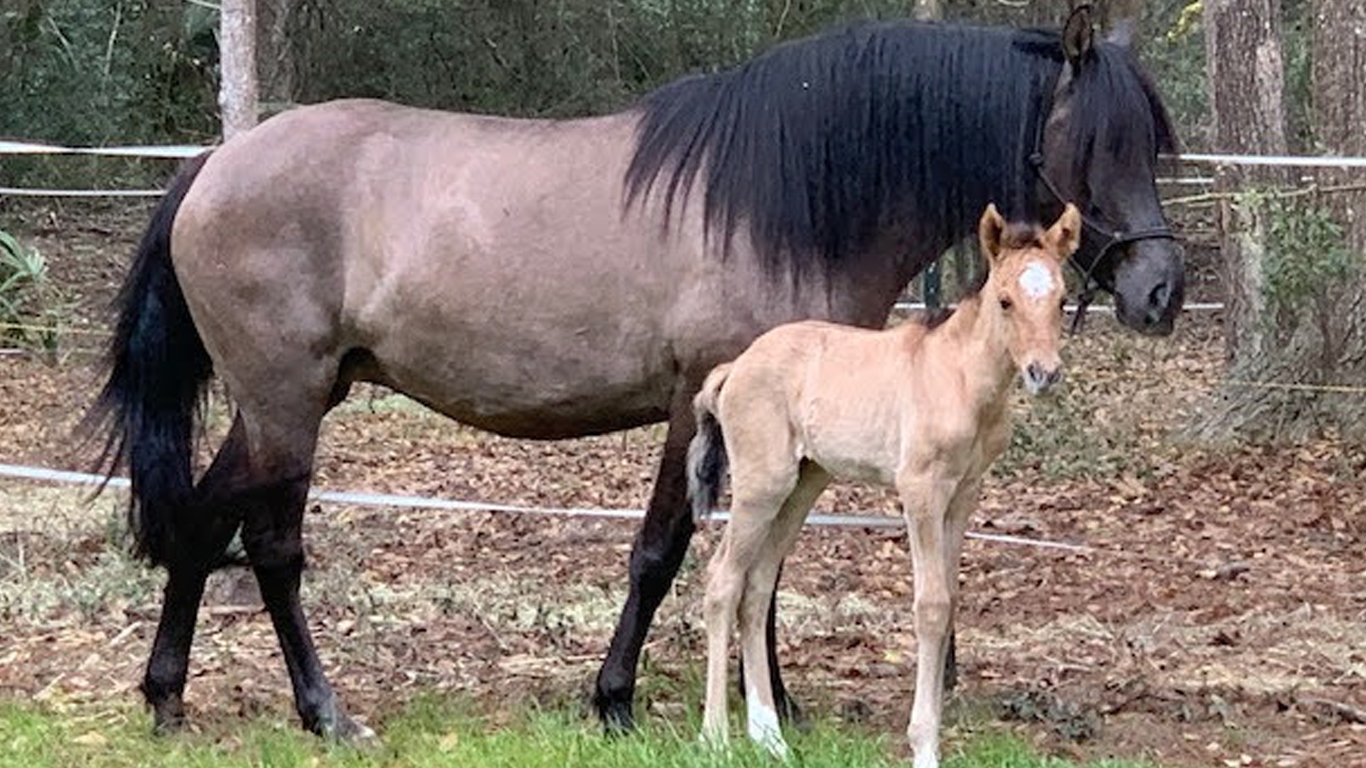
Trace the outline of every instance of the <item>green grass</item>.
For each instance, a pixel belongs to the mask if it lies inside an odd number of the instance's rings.
[[[411,705],[382,724],[383,743],[363,750],[329,745],[278,719],[249,722],[221,722],[200,734],[152,738],[148,716],[125,708],[97,712],[83,707],[57,709],[19,702],[0,702],[0,766],[19,768],[83,766],[106,768],[169,766],[189,768],[272,768],[328,766],[343,768],[398,768],[406,766],[469,766],[473,768],[763,768],[781,765],[740,737],[729,750],[715,751],[697,742],[695,722],[681,729],[655,722],[630,738],[604,738],[593,723],[565,712],[525,712],[500,726],[470,713],[470,708],[430,698]],[[789,734],[794,768],[905,766],[894,747],[895,734],[876,734],[824,722],[805,734]],[[1041,756],[1011,737],[989,733],[948,754],[945,768],[1073,768],[1074,763]],[[1138,768],[1129,763],[1090,763],[1087,768]]]

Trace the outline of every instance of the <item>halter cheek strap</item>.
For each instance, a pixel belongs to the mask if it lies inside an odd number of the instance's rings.
[[[1084,267],[1077,261],[1075,252],[1069,256],[1069,263],[1081,276],[1081,286],[1077,301],[1077,311],[1070,330],[1074,335],[1082,330],[1086,311],[1099,288],[1113,293],[1113,285],[1102,285],[1094,276],[1095,269],[1112,256],[1113,249],[1135,242],[1153,239],[1176,239],[1176,235],[1165,223],[1152,227],[1127,231],[1106,226],[1101,219],[1081,212],[1083,230],[1089,230],[1101,238],[1104,244],[1088,266]],[[1042,148],[1043,134],[1041,123],[1036,148],[1029,158],[1030,165],[1039,180],[1057,203],[1066,205],[1067,200],[1045,170]],[[1092,206],[1092,210],[1099,210]]]

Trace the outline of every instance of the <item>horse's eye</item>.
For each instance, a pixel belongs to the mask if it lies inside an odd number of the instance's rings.
[[[1008,297],[1004,296],[999,299],[1000,307],[1004,310],[1009,310],[1012,308],[1013,304],[1012,300]]]

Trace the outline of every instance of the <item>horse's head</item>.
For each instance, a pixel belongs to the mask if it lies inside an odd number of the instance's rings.
[[[1038,190],[1045,212],[1061,211],[1064,201],[1077,200],[1083,215],[1083,237],[1073,261],[1091,282],[1113,295],[1117,317],[1126,325],[1146,335],[1170,334],[1184,299],[1184,265],[1182,251],[1168,227],[1159,203],[1155,180],[1158,152],[1174,151],[1175,140],[1166,112],[1152,85],[1133,59],[1126,33],[1101,43],[1093,43],[1089,6],[1082,6],[1071,15],[1062,35],[1064,62],[1038,149],[1031,159],[1037,172]]]
[[[1081,219],[1078,208],[1068,203],[1059,219],[1046,232],[1035,226],[1006,223],[993,204],[989,205],[979,223],[979,238],[983,253],[989,263],[988,277],[979,295],[980,311],[997,315],[1000,327],[1004,328],[1008,353],[1031,394],[1040,394],[1061,378],[1061,346],[1063,306],[1066,290],[1063,268],[1068,259],[1077,249],[1080,237]]]

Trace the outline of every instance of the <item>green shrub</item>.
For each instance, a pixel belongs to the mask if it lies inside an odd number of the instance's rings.
[[[20,243],[14,236],[0,229],[0,340],[54,352],[58,344],[58,321],[60,313],[54,290],[48,278],[46,261],[39,252]]]

